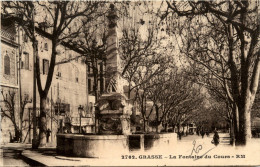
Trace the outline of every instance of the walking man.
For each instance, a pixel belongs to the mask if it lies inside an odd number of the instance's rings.
[[[49,139],[51,131],[48,127],[47,133],[46,131],[46,135],[47,143],[49,143]]]
[[[217,131],[214,132],[213,141],[216,147],[219,143],[219,136]]]

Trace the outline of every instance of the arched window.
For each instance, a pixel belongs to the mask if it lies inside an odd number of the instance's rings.
[[[10,75],[10,59],[8,55],[5,55],[4,60],[4,74],[9,75]]]
[[[48,43],[45,43],[44,46],[44,48],[47,52],[48,50]]]

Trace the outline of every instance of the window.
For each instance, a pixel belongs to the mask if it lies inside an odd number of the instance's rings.
[[[101,63],[103,62],[99,63],[99,69],[101,75],[103,72],[103,63]]]
[[[47,74],[46,75],[48,74],[49,66],[49,60],[45,59],[43,59],[43,74]]]
[[[4,74],[9,75],[10,75],[10,59],[8,55],[5,55],[4,60]]]
[[[90,75],[90,68],[91,70],[90,64],[88,64],[88,72]]]
[[[47,52],[48,50],[48,44],[46,42],[44,45],[44,48]]]
[[[76,81],[78,84],[78,77],[76,77]]]
[[[57,105],[56,103],[54,107],[55,109],[55,115],[63,115],[64,117],[65,113],[69,113],[70,111],[70,104],[61,103],[57,103]]]
[[[91,89],[91,79],[88,79],[88,90],[90,93]]]
[[[42,41],[40,45],[38,45],[38,49],[42,51],[40,52],[43,52],[43,44]]]
[[[24,61],[22,65],[22,69],[23,68],[27,70],[29,70],[29,54],[28,53],[24,53]]]
[[[81,59],[81,64],[85,64],[85,63],[84,59]]]
[[[28,37],[25,33],[23,37],[24,42],[28,42]]]
[[[100,81],[99,87],[100,85],[100,89],[101,95],[103,93],[104,89],[104,82],[103,77],[101,77],[99,83]]]
[[[57,79],[61,78],[61,72],[57,72],[56,76],[56,80]]]

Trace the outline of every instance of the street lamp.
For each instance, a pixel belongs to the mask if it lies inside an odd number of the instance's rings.
[[[82,133],[81,128],[81,120],[83,108],[83,106],[79,105],[78,110],[80,118],[80,127],[79,132]]]
[[[60,126],[60,105],[61,101],[59,97],[58,97],[56,102],[58,114],[58,120],[57,118],[58,122],[58,127],[60,130],[60,132],[63,132],[62,128]]]

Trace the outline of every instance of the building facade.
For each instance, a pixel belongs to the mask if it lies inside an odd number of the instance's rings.
[[[78,53],[60,44],[57,48],[57,52],[56,63],[52,80],[51,87],[48,93],[47,104],[47,127],[51,132],[50,140],[55,144],[56,142],[56,136],[58,129],[62,132],[78,133],[80,125],[84,128],[85,132],[90,133],[94,132],[94,110],[95,98],[91,92],[93,89],[93,80],[90,75],[86,76],[88,71],[91,73],[85,62],[85,58]],[[15,111],[16,124],[22,131],[21,142],[31,143],[33,134],[32,102],[33,94],[33,52],[32,43],[21,27],[13,23],[9,25],[10,20],[5,23],[2,18],[1,31],[1,69],[0,74],[1,80],[1,91],[5,97],[10,92],[15,92],[15,97],[14,102],[15,106],[14,113]],[[37,32],[36,37],[38,41],[38,49],[41,79],[41,83],[44,88],[46,81],[49,70],[52,43],[50,39]],[[5,103],[1,102],[1,142],[5,143],[10,142],[10,138],[15,136],[14,130],[14,126],[11,120],[4,115],[2,111],[5,110]],[[40,97],[37,89],[36,88],[37,127],[40,110]],[[21,104],[24,104],[23,114],[21,116]],[[90,82],[90,86],[86,85]]]
[[[55,67],[51,87],[48,93],[47,104],[47,128],[51,130],[51,141],[56,141],[56,135],[59,128],[61,132],[70,131],[74,132],[74,129],[77,129],[78,124],[80,116],[79,109],[80,105],[84,113],[86,111],[87,105],[87,101],[86,72],[86,64],[78,53],[65,47],[61,45],[57,47],[58,54],[56,60],[57,65]],[[33,81],[33,53],[32,44],[27,38],[25,33],[21,33],[22,44],[21,71],[21,89],[24,94],[28,94],[32,99],[33,91],[32,93]],[[39,44],[38,48],[39,52],[39,58],[40,70],[42,86],[44,87],[46,82],[47,76],[48,75],[51,52],[51,41],[47,38],[37,33],[37,39]],[[93,113],[88,113],[88,115],[83,115],[82,122],[82,126],[86,126],[89,124],[93,124],[93,121],[88,120],[87,121],[85,117],[91,118]],[[27,128],[32,121],[29,121],[29,114],[32,110],[32,104],[28,104],[26,107],[27,114],[25,114],[28,118]],[[37,116],[39,116],[39,112],[40,98],[37,90],[37,108],[38,112]],[[65,128],[66,124],[70,124],[73,123],[70,128]],[[33,130],[28,130],[29,132],[24,132],[26,136],[27,133],[31,134]],[[74,60],[68,61],[70,59]],[[30,137],[27,139],[30,140]]]
[[[18,102],[19,98],[18,97],[18,75],[17,71],[18,51],[18,46],[16,32],[16,25],[12,22],[3,19],[1,22],[1,53],[0,84],[0,89],[1,93],[0,97],[1,101],[1,134],[0,132],[1,137],[0,142],[4,143],[9,142],[15,138],[15,131],[17,127],[14,126],[19,126],[19,119],[17,119],[20,113],[12,111],[19,111],[18,103],[13,103],[13,101]]]

